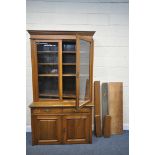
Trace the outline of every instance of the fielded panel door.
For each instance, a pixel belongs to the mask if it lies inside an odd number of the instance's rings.
[[[89,132],[90,128],[89,119],[90,116],[87,114],[74,114],[76,115],[72,115],[64,116],[63,119],[63,128],[64,134],[63,132],[64,138],[64,143],[68,144],[81,143],[88,143],[89,141]]]
[[[36,132],[37,136],[36,137],[38,138],[37,143],[40,144],[57,144],[61,143],[62,132],[61,131],[61,116],[37,116],[37,121],[36,125],[37,124],[36,128],[37,134]]]

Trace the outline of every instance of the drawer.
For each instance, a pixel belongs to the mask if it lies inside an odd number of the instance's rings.
[[[91,109],[89,108],[83,108],[79,109],[73,108],[63,108],[63,113],[70,113],[75,112],[73,113],[77,112],[75,113],[82,113],[80,112],[85,113],[86,112],[87,113],[91,112]]]
[[[62,108],[36,108],[32,109],[32,114],[59,114],[60,113],[61,115],[62,111]]]

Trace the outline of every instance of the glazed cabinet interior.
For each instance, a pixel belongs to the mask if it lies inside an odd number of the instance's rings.
[[[93,37],[94,31],[42,31],[28,30],[30,35],[31,45],[32,71],[33,91],[33,103],[29,106],[31,107],[32,125],[32,134],[33,144],[42,144],[65,143],[85,143],[90,142],[91,136],[90,138],[91,118],[91,109],[93,106],[92,100],[93,76]],[[75,140],[67,140],[67,138],[72,133],[74,128],[79,128],[79,133],[77,130],[71,137]],[[75,135],[80,135],[80,132],[82,137],[86,137],[80,142]],[[83,109],[90,109],[85,112],[81,111]],[[54,110],[57,106],[57,110],[53,112],[53,108]],[[39,113],[35,113],[38,109]],[[43,139],[41,141],[38,136]],[[53,141],[51,138],[48,137],[53,137]],[[82,129],[84,133],[82,135]]]

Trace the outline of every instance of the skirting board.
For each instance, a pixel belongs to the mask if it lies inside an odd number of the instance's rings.
[[[31,125],[27,125],[26,128],[26,132],[31,132]]]
[[[123,124],[123,130],[129,130],[129,124]],[[32,126],[28,125],[26,127],[26,132],[31,132],[31,127]],[[93,128],[94,130],[94,127]]]

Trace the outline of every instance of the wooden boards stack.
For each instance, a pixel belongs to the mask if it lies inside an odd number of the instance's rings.
[[[108,83],[103,83],[102,86],[102,109],[103,127],[103,136],[105,132],[109,134],[110,131],[112,135],[113,134],[122,134],[123,132],[123,84],[120,82],[112,82]],[[112,130],[107,132],[108,129],[110,129]],[[110,120],[109,116],[110,114],[111,118]],[[108,121],[111,121],[111,123],[107,122]],[[108,118],[105,117],[108,115]],[[111,127],[108,126],[110,124]],[[107,120],[106,122],[105,118]],[[105,124],[109,124],[107,125]]]
[[[94,84],[94,106],[95,104],[94,111],[94,117],[95,115],[94,120],[94,124],[95,134],[97,137],[102,136],[101,125],[101,120],[100,105],[100,81],[95,81]]]
[[[98,137],[102,135],[105,137],[110,137],[112,133],[113,134],[122,134],[123,132],[123,83],[119,82],[115,82],[105,83],[102,84],[102,92],[100,93],[100,81],[95,81],[94,84],[94,106],[95,104],[94,113],[94,119],[95,135]],[[102,130],[101,127],[101,122],[100,101],[100,94],[103,94],[102,95]]]

